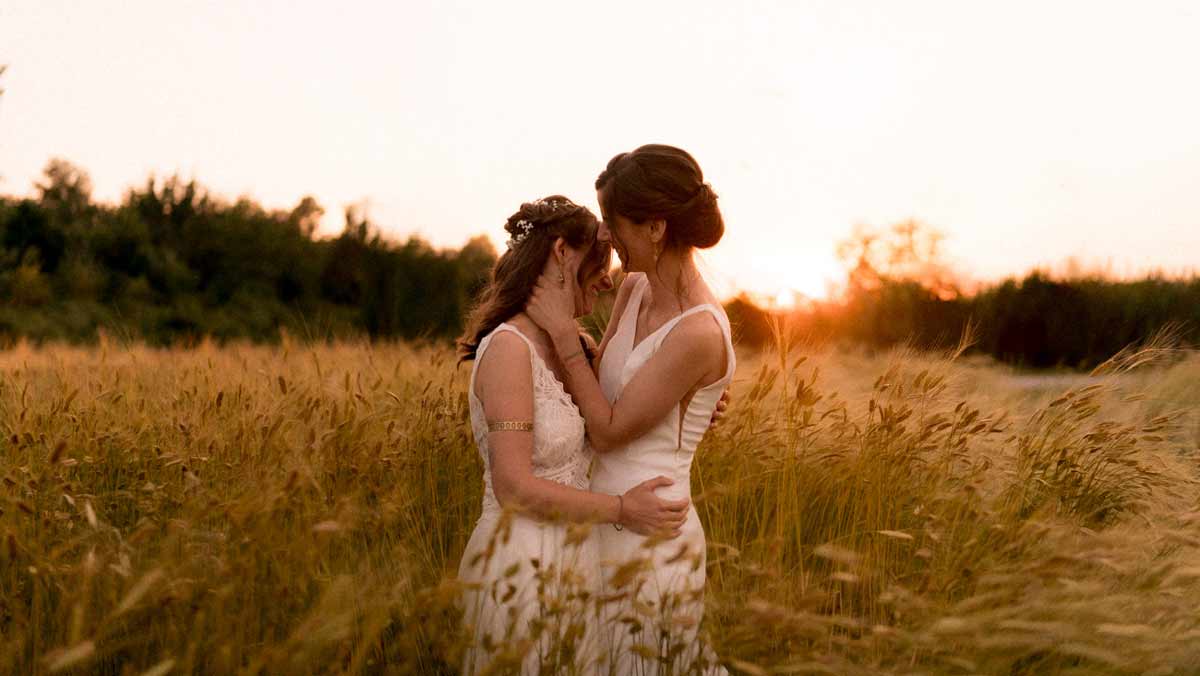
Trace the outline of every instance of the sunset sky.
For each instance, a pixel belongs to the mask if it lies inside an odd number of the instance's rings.
[[[286,208],[311,193],[328,209],[322,233],[339,233],[344,205],[367,200],[372,219],[398,238],[417,232],[439,246],[460,246],[475,233],[503,243],[502,222],[523,200],[558,192],[594,206],[593,180],[613,154],[651,141],[675,144],[695,154],[719,196],[727,221],[726,240],[703,256],[711,272],[725,283],[774,297],[795,290],[815,296],[841,274],[833,248],[856,224],[882,226],[913,217],[944,231],[950,261],[970,277],[991,279],[1074,257],[1120,274],[1200,268],[1200,5],[1188,2],[747,2],[686,0],[675,2],[257,2],[0,0],[0,88],[0,194],[26,195],[49,157],[64,157],[91,173],[97,198],[111,202],[152,173],[192,176],[222,196],[248,195],[269,207]]]

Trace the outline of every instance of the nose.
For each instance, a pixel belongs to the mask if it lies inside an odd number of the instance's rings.
[[[603,242],[612,242],[611,234],[608,226],[605,221],[601,221],[597,234],[597,240]]]
[[[597,285],[601,291],[610,291],[615,287],[610,273],[606,271],[602,276]]]

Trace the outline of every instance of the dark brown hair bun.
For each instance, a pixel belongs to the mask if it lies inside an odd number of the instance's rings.
[[[666,220],[666,246],[708,248],[718,243],[724,234],[723,218],[717,203],[717,195],[704,180],[702,171],[694,158],[684,150],[667,145],[651,144],[642,146],[631,152],[615,155],[596,180],[595,187],[601,194],[603,211],[619,214],[637,223],[658,219]]]

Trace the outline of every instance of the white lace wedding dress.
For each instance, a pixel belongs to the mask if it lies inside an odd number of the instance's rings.
[[[531,341],[514,326],[503,322],[480,342],[473,367],[468,398],[473,432],[483,464],[484,491],[482,513],[467,544],[459,569],[459,579],[469,585],[463,596],[464,619],[474,639],[462,662],[462,673],[473,674],[492,666],[503,666],[503,673],[533,674],[544,668],[546,673],[590,673],[597,619],[593,596],[599,582],[594,538],[586,536],[586,528],[519,515],[505,516],[491,485],[487,422],[482,405],[475,392],[475,374],[493,338],[501,332],[512,332],[525,341],[530,350],[534,389],[533,471],[536,476],[587,491],[591,455],[585,444],[584,420],[560,382],[543,360]]]
[[[604,569],[603,596],[610,599],[601,629],[601,659],[607,662],[605,673],[625,675],[671,673],[725,674],[712,651],[701,643],[697,626],[703,616],[706,551],[705,535],[695,508],[691,506],[680,537],[646,548],[646,538],[628,530],[618,531],[610,527],[597,529],[597,542]],[[724,336],[727,370],[719,380],[695,392],[685,409],[681,403],[653,428],[622,448],[597,455],[590,486],[594,492],[620,494],[639,483],[662,474],[674,480],[673,485],[655,491],[663,499],[678,499],[690,496],[690,471],[696,448],[707,429],[720,396],[732,379],[736,367],[729,323],[722,309],[712,303],[695,306],[669,321],[635,345],[636,318],[649,281],[642,275],[626,283],[637,283],[601,360],[598,380],[607,399],[614,403],[642,366],[658,351],[669,332],[685,317],[706,311],[716,319]]]

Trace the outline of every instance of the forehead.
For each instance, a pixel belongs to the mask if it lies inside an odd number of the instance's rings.
[[[611,259],[612,247],[608,240],[597,240],[593,244],[580,268],[582,272],[589,273],[602,268],[606,269]]]
[[[610,182],[597,191],[597,199],[602,215],[607,219],[609,210],[608,199],[610,192],[612,183]]]

